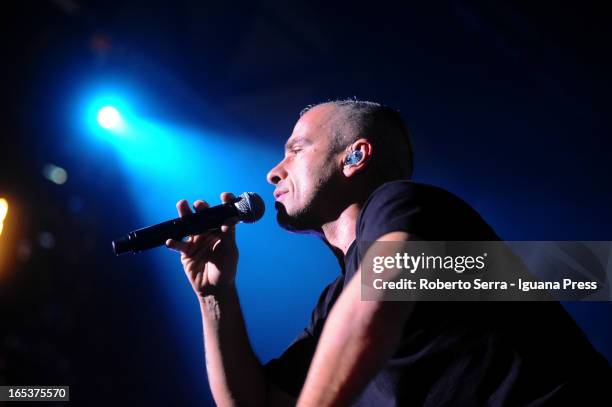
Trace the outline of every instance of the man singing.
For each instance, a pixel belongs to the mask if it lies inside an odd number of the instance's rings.
[[[214,398],[218,405],[285,406],[378,406],[579,405],[598,404],[610,383],[610,367],[558,303],[515,303],[361,301],[360,290],[360,241],[460,240],[469,241],[499,240],[498,236],[472,208],[455,196],[439,188],[411,181],[412,151],[408,132],[398,112],[377,103],[349,100],[321,103],[304,110],[285,146],[285,156],[266,176],[274,187],[278,223],[287,230],[317,234],[333,252],[341,265],[341,274],[323,290],[309,324],[280,357],[262,366],[250,346],[235,286],[238,257],[234,225],[226,224],[218,231],[207,232],[184,241],[166,241],[167,246],[181,252],[182,265],[200,302],[203,322],[207,373]],[[192,211],[184,199],[176,204],[181,217]],[[209,206],[203,200],[194,202],[196,212]],[[234,197],[223,192],[220,199],[225,203]]]

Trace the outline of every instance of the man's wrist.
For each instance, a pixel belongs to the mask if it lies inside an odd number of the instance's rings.
[[[225,302],[231,301],[231,298],[236,296],[236,288],[234,282],[221,285],[208,287],[205,293],[198,294],[198,298],[203,315],[215,319],[219,319],[221,315],[221,308]]]

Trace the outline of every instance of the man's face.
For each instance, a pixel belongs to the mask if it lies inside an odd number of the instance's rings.
[[[286,142],[284,159],[273,168],[267,175],[267,181],[276,186],[274,193],[276,201],[277,219],[280,225],[285,228],[296,231],[320,230],[326,210],[333,200],[335,179],[339,178],[341,171],[341,158],[339,154],[333,154],[331,143],[333,131],[334,106],[328,105],[322,105],[314,108],[303,115],[296,124],[292,134]]]

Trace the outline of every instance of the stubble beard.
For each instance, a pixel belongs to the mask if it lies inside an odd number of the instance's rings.
[[[323,222],[326,196],[330,197],[329,193],[333,193],[331,180],[332,176],[331,171],[328,173],[321,174],[313,185],[313,189],[305,203],[299,208],[292,213],[288,213],[282,202],[276,202],[275,206],[277,210],[277,221],[281,227],[289,231],[297,233],[320,233]]]
[[[310,196],[312,197],[301,207],[291,213],[288,212],[282,202],[276,202],[275,206],[277,210],[277,222],[282,228],[292,232],[301,233],[309,233],[320,229],[319,223],[316,219],[314,205],[313,206],[314,196]]]

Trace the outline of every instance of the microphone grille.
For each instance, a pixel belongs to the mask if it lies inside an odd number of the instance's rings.
[[[245,192],[239,196],[240,199],[234,204],[240,214],[239,216],[241,221],[247,223],[252,223],[258,221],[263,215],[265,211],[265,205],[263,200],[257,193],[251,192]]]

